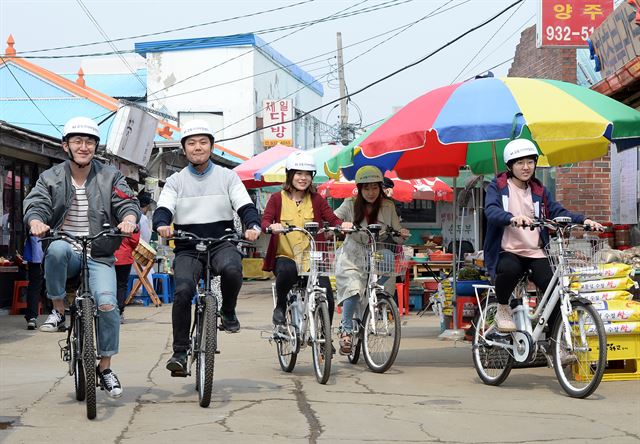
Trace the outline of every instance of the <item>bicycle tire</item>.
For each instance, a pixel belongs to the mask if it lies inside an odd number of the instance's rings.
[[[567,350],[562,318],[560,317],[554,326],[552,336],[552,351],[553,367],[559,382],[563,389],[570,397],[583,398],[590,396],[598,387],[602,379],[606,365],[606,336],[603,323],[596,309],[590,304],[579,301],[571,301],[572,310],[568,317],[571,324],[571,339],[573,346],[573,350]],[[567,352],[562,353],[563,347]]]
[[[485,308],[484,300],[481,304],[481,310],[484,310],[484,325],[480,325],[480,311],[476,314],[473,324],[475,326],[472,347],[472,356],[475,369],[478,375],[483,382],[488,385],[498,386],[504,382],[509,375],[512,369],[514,361],[512,356],[508,349],[495,346],[488,345],[485,339],[487,335],[491,336],[491,332],[495,330],[494,321],[498,303],[496,298],[490,298]],[[499,340],[511,341],[511,335],[505,335],[491,339]]]
[[[360,329],[356,334],[352,335],[352,345],[351,352],[347,356],[348,361],[352,364],[356,364],[359,362],[360,354],[362,346],[362,338],[361,334],[362,330],[361,326]]]
[[[82,354],[82,364],[84,368],[86,391],[86,411],[88,420],[96,418],[96,353],[94,343],[94,305],[92,297],[87,294],[82,298],[82,323],[82,333],[83,337],[81,350]]]
[[[314,371],[318,383],[324,384],[328,381],[330,374],[332,354],[331,337],[331,332],[330,319],[327,304],[325,300],[319,300],[313,313],[316,333],[316,337],[312,338],[312,351]]]
[[[376,373],[384,373],[392,366],[397,356],[399,350],[401,338],[401,327],[398,310],[397,306],[393,298],[386,294],[381,294],[378,298],[372,315],[369,305],[365,308],[362,332],[362,349],[365,361],[370,370]],[[371,318],[373,318],[375,326],[375,331],[371,331]],[[392,338],[390,342],[388,338]]]
[[[280,337],[275,340],[279,364],[282,370],[288,373],[292,372],[295,367],[297,361],[297,357],[300,347],[300,339],[298,336],[297,329],[293,322],[292,312],[292,308],[290,304],[287,304],[285,315],[285,326],[277,326],[286,331],[287,336],[291,339],[288,340]]]
[[[203,323],[200,324],[200,338],[198,342],[199,346],[197,353],[197,377],[199,381],[198,385],[199,405],[204,408],[208,407],[210,403],[212,393],[215,358],[215,354],[217,345],[217,301],[213,294],[205,295],[204,304]]]
[[[81,318],[73,313],[70,324],[72,329],[69,339],[70,355],[72,362],[70,366],[73,370],[76,401],[84,401],[86,397],[86,384],[84,368],[81,357],[79,355],[79,350],[81,350],[81,344],[80,344],[82,336],[77,332],[82,332],[81,324]]]

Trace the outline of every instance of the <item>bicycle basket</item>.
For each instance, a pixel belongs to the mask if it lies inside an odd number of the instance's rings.
[[[604,263],[604,257],[600,252],[607,243],[606,239],[572,239],[552,239],[547,246],[546,250],[549,261],[554,272],[559,267],[564,267],[565,273],[579,273],[583,271],[597,269],[598,264]]]
[[[392,243],[377,243],[377,249],[373,261],[367,263],[367,271],[373,271],[380,276],[385,276],[390,277],[405,274],[411,254],[408,247]],[[369,269],[373,265],[373,270]]]
[[[310,275],[311,267],[315,268],[320,276],[326,276],[335,275],[336,251],[336,247],[334,239],[327,241],[316,241],[316,251],[311,252],[308,243],[306,247],[298,248],[293,246],[294,258],[297,268],[298,274],[302,276]]]

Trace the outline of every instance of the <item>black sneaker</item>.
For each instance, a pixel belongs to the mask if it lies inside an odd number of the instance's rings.
[[[175,351],[172,356],[167,362],[166,366],[167,370],[170,370],[173,374],[174,372],[181,373],[186,373],[187,367],[187,351]]]
[[[234,312],[230,313],[221,313],[221,322],[223,330],[229,333],[237,333],[240,329],[240,324]]]
[[[65,323],[65,319],[64,315],[53,309],[51,313],[47,318],[44,324],[40,327],[40,331],[47,332],[62,332],[66,331]]]
[[[35,318],[30,318],[27,322],[27,329],[30,330],[35,330],[37,327],[37,319]]]
[[[284,309],[280,307],[275,307],[273,311],[272,320],[273,324],[276,325],[284,325],[286,322],[285,318]]]
[[[102,371],[97,366],[97,371],[99,378],[100,384],[100,388],[105,391],[106,391],[107,395],[113,398],[119,398],[122,394],[122,387],[116,375],[112,370],[108,368]]]

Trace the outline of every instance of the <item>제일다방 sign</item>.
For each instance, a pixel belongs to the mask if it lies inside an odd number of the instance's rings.
[[[537,38],[537,47],[547,47],[551,46],[562,47],[587,47],[587,40],[593,32],[613,10],[613,0],[540,0],[541,7],[538,15]]]
[[[289,99],[285,100],[263,100],[263,146],[267,147],[271,147],[279,144],[287,146],[293,146],[293,122],[284,123],[294,118],[293,101]]]

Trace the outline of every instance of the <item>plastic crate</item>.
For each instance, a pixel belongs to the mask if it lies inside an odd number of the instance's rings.
[[[636,334],[628,334],[624,335],[611,335],[606,337],[607,351],[607,366],[604,373],[603,380],[608,381],[631,380],[640,380],[640,335]],[[589,343],[592,348],[591,353],[598,354],[598,342],[596,337],[589,337]]]

